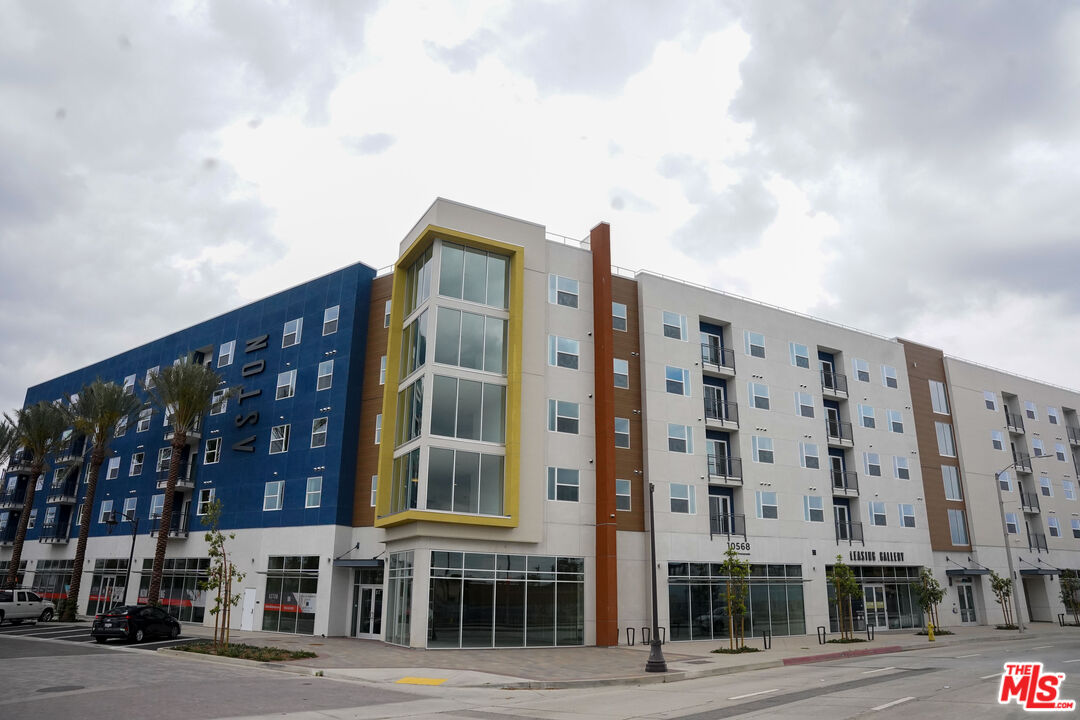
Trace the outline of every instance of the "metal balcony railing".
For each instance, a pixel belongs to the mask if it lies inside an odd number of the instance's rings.
[[[1076,445],[1080,445],[1080,427],[1072,426],[1071,425],[1066,427],[1067,434],[1070,444]]]
[[[722,402],[713,397],[706,395],[704,400],[705,406],[705,415],[707,420],[727,423],[731,423],[737,426],[739,422],[738,415],[738,407],[736,402]]]
[[[848,522],[838,522],[834,523],[836,534],[837,543],[846,542],[853,544],[856,542],[865,545],[862,522]]]
[[[53,465],[62,465],[67,464],[81,460],[85,451],[85,441],[82,437],[69,441],[56,450],[53,455]]]
[[[826,425],[827,437],[828,441],[834,444],[853,444],[852,425],[850,422],[831,420],[826,419]]]
[[[172,521],[169,525],[168,537],[181,538],[186,538],[188,534],[189,519],[187,514],[172,513]],[[152,518],[150,535],[157,536],[161,529],[163,519],[159,516]]]
[[[1016,434],[1023,434],[1025,431],[1023,419],[1017,414],[1012,413],[1006,408],[1005,410],[1006,426],[1009,431]]]
[[[0,509],[9,509],[20,508],[24,505],[26,489],[25,485],[19,484],[13,489],[4,490],[0,495]]]
[[[710,497],[710,539],[716,536],[722,536],[729,537],[733,536],[746,537],[745,520],[745,514],[724,513],[720,512],[719,498]]]
[[[701,343],[701,356],[703,366],[712,366],[715,368],[724,368],[734,372],[735,366],[735,355],[733,350],[729,348],[723,348],[705,343]]]
[[[46,498],[47,503],[53,504],[57,504],[61,503],[66,504],[74,503],[77,494],[78,480],[77,475],[65,481],[51,483]]]
[[[1040,552],[1048,551],[1047,541],[1045,534],[1028,532],[1029,550]]]
[[[848,387],[846,375],[837,372],[821,371],[821,383],[823,392],[832,394],[846,396],[848,395]]]
[[[1022,512],[1032,514],[1038,514],[1041,510],[1039,499],[1036,493],[1021,492],[1020,495]]]
[[[741,458],[721,455],[719,456],[710,454],[707,459],[708,463],[708,471],[710,482],[714,479],[718,479],[730,482],[742,483],[742,467]]]
[[[33,461],[33,455],[28,451],[22,450],[13,454],[8,463],[8,472],[17,472],[28,471]]]
[[[188,461],[182,461],[179,470],[176,488],[189,488],[193,487],[196,473],[196,465]],[[157,472],[157,488],[162,489],[166,488],[169,474],[169,465],[166,466]]]
[[[859,495],[859,490],[857,475],[856,471],[842,470],[830,470],[831,481],[834,495]]]
[[[70,538],[69,533],[69,522],[65,520],[61,522],[59,521],[43,525],[39,538],[39,542],[48,543],[61,543],[68,542]]]
[[[1013,453],[1015,468],[1018,472],[1032,473],[1031,459],[1031,455],[1019,451]]]

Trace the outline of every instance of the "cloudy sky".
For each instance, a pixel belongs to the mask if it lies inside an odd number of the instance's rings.
[[[545,224],[553,232],[581,238],[600,219],[612,223],[615,264],[658,271],[886,335],[914,338],[958,355],[1074,388],[1080,346],[1080,6],[1063,2],[704,2],[616,0],[585,2],[189,2],[1,0],[0,16],[0,408],[20,405],[26,387],[357,260],[378,267],[392,263],[398,242],[437,195]]]

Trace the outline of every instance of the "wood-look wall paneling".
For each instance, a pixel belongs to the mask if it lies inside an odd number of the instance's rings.
[[[951,409],[942,351],[901,339],[905,352],[924,490],[927,519],[932,549],[938,551],[970,549],[970,545],[956,546],[952,544],[947,509],[959,509],[964,511],[970,541],[971,530],[965,502],[946,500],[941,468],[943,464],[959,466],[958,458],[944,457],[939,454],[935,422],[952,422],[952,416],[933,412],[929,381],[934,380],[945,384],[947,396]],[[965,479],[960,471],[961,485],[966,488]],[[954,428],[954,443],[957,436]]]
[[[378,461],[379,447],[374,442],[376,418],[382,410],[384,385],[379,384],[381,358],[386,354],[388,331],[384,324],[385,303],[392,295],[393,274],[374,279],[372,285],[363,376],[360,424],[356,450],[357,456],[353,512],[353,527],[373,526],[375,508],[371,506],[371,478],[378,473]],[[384,418],[382,438],[392,442],[392,432],[387,434],[387,427],[392,425],[392,420],[388,422]],[[397,370],[387,367],[387,382],[397,378]]]
[[[617,530],[644,532],[643,448],[642,407],[638,295],[636,281],[616,276],[612,278],[612,301],[627,305],[627,332],[613,330],[613,353],[615,358],[627,359],[629,368],[629,389],[615,389],[615,416],[630,419],[630,449],[616,448],[615,455],[616,478],[631,480],[631,510],[617,512]]]

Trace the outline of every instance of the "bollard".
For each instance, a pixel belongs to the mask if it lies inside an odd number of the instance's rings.
[[[658,630],[660,637],[660,643],[665,645],[666,641],[666,626],[658,626]]]
[[[817,626],[818,641],[820,645],[824,645],[826,642],[826,626]]]
[[[934,627],[933,623],[928,623],[928,642],[935,642]]]
[[[771,632],[767,631],[763,631],[762,637],[763,643],[763,649],[767,650],[771,649],[771,641],[772,639]]]
[[[1065,622],[1065,617],[1064,613],[1058,615],[1059,624],[1061,627],[1065,627],[1066,623]]]
[[[635,643],[635,629],[632,627],[626,627],[627,642],[628,646],[633,646]]]
[[[867,624],[866,628],[867,640],[869,641],[873,641],[875,636],[876,629],[874,625]]]

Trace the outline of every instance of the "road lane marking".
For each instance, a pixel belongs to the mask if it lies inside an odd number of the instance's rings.
[[[882,668],[880,668],[861,672],[863,674],[870,674],[895,669],[895,666],[890,666]]]
[[[1070,660],[1062,661],[1066,664],[1078,662],[1080,662],[1080,659],[1074,659]]]
[[[779,691],[778,687],[773,689],[766,690],[755,692],[749,693],[741,695],[729,697],[728,700],[735,700],[761,695]]]
[[[998,672],[1000,673],[995,673],[988,675],[980,677],[979,679],[982,680],[993,678],[1000,678],[1002,673]]]
[[[982,653],[973,653],[969,654],[959,656],[956,656],[955,659],[961,659],[979,656]]]
[[[445,678],[433,678],[411,677],[404,677],[395,682],[398,684],[426,685],[434,686],[441,685],[448,680]]]
[[[1038,646],[1030,648],[1028,649],[1031,651],[1050,648],[1054,647],[1054,645],[1047,645],[1043,646]]]
[[[872,711],[878,711],[886,709],[900,704],[912,700],[916,698],[913,696],[909,696],[881,705],[871,708]]]

